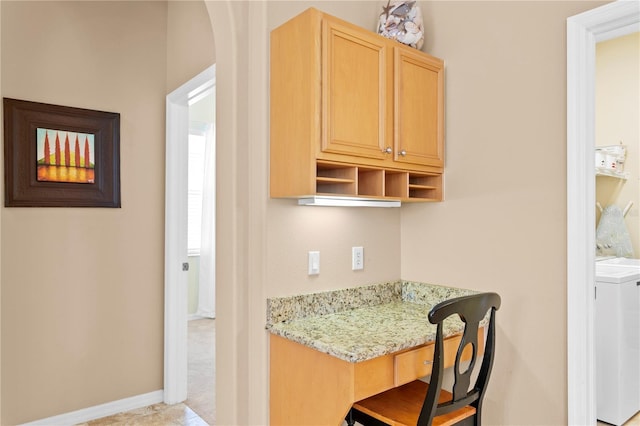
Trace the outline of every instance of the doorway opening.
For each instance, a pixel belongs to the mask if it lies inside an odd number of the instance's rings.
[[[190,92],[188,100],[189,128],[188,140],[187,227],[187,247],[189,263],[188,282],[187,393],[186,405],[209,424],[215,424],[215,203],[215,78]]]
[[[210,424],[215,422],[215,237],[215,66],[214,64],[167,96],[167,116],[165,204],[165,341],[164,402],[171,405],[186,400],[189,407]],[[187,327],[188,319],[194,319],[192,327]],[[190,368],[205,369],[191,372]]]
[[[595,358],[594,290],[595,286],[595,190],[594,160],[595,60],[595,44],[600,41],[637,31],[640,24],[640,5],[636,2],[619,1],[611,3],[569,18],[567,22],[567,330],[568,424],[595,424],[596,419]]]

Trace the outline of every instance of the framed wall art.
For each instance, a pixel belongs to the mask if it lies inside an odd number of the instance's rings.
[[[120,114],[111,112],[106,112],[13,99],[3,98],[4,114],[5,203],[5,207],[121,207],[120,192]]]

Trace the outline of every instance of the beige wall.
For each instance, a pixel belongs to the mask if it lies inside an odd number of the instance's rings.
[[[426,24],[425,50],[446,60],[446,156],[445,203],[405,205],[400,211],[353,210],[301,211],[285,201],[268,200],[268,252],[267,295],[281,295],[357,285],[374,277],[364,277],[349,271],[347,248],[365,238],[365,252],[374,255],[374,261],[366,260],[365,272],[379,266],[378,277],[397,275],[403,278],[497,292],[501,294],[504,304],[498,315],[498,353],[486,403],[485,420],[486,424],[555,425],[567,423],[566,311],[566,18],[603,3],[589,2],[420,2]],[[304,3],[269,6],[270,28],[311,4],[362,26],[369,25],[380,2],[334,3]],[[304,271],[304,250],[319,247],[332,261],[317,280],[307,278]],[[314,235],[309,224],[320,224],[325,233]],[[388,260],[384,268],[377,263],[384,258]]]
[[[557,425],[567,423],[566,175],[566,18],[601,4],[592,2],[437,2],[427,4],[424,11],[428,18],[427,47],[446,61],[446,202],[436,205],[409,205],[402,209],[402,278],[498,292],[504,302],[497,314],[497,353],[492,377],[485,403],[486,424]]]
[[[164,98],[166,87],[166,2],[2,2],[2,95],[21,99],[116,112],[121,113],[121,163],[122,209],[38,208],[3,208],[2,232],[2,387],[3,425],[39,419],[163,388],[163,308]]]
[[[426,50],[445,59],[447,70],[447,152],[446,202],[438,204],[404,206],[401,210],[297,208],[292,201],[267,199],[268,96],[267,53],[269,30],[311,5],[363,26],[375,19],[379,2],[210,2],[206,2],[217,42],[218,100],[218,138],[227,148],[218,152],[218,199],[224,202],[218,210],[218,307],[217,399],[219,424],[266,424],[267,414],[267,338],[263,323],[266,297],[354,286],[398,277],[500,292],[504,307],[499,311],[498,354],[486,406],[486,424],[566,424],[566,300],[565,149],[566,61],[565,18],[603,3],[587,2],[421,2],[427,26]],[[123,210],[2,209],[2,388],[3,424],[17,421],[22,412],[34,419],[161,387],[162,249],[162,166],[151,164],[151,177],[136,173],[134,168],[145,156],[139,153],[157,142],[148,132],[158,132],[156,118],[144,116],[145,138],[134,138],[141,130],[129,123],[130,158],[123,165]],[[135,355],[121,364],[130,365],[146,355],[156,372],[146,376],[137,370],[112,386],[114,374],[108,382],[89,380],[80,384],[85,394],[74,391],[40,407],[13,406],[15,387],[22,396],[26,393],[13,370],[37,364],[31,355],[28,364],[6,349],[9,341],[43,346],[49,332],[73,349],[91,365],[76,364],[72,372],[57,353],[62,344],[36,360],[73,377],[93,378],[114,363],[113,356],[103,362],[99,353]],[[125,114],[135,102],[134,118],[164,104],[164,89],[177,83],[153,81],[153,96],[140,98],[139,70],[126,69],[127,77],[101,97],[90,96],[102,87],[87,88],[79,99],[45,76],[18,78],[16,67],[7,67],[8,59],[26,61],[14,47],[9,57],[5,53],[7,23],[15,32],[35,17],[5,19],[9,8],[2,1],[2,94],[25,97],[34,92],[55,102],[83,100],[87,108],[99,98],[108,108]],[[93,283],[56,279],[60,254],[48,257],[61,231],[41,225],[44,216],[56,223],[79,223],[104,246],[94,258],[71,246],[69,254],[94,263],[85,268],[99,271]],[[21,373],[35,385],[35,399],[73,384],[48,372]],[[349,249],[356,244],[365,246],[365,272],[353,273],[348,266]],[[130,241],[119,241],[121,234],[144,233],[142,259],[131,262]],[[321,276],[306,277],[306,250],[321,250]],[[75,323],[61,314],[81,306],[95,323]],[[43,284],[28,259],[38,259],[52,278]],[[153,349],[143,354],[134,337],[150,332]],[[110,342],[119,338],[116,352],[90,337],[98,329]],[[43,248],[22,241],[26,235],[45,235]],[[139,298],[142,290],[147,304],[130,309],[130,299]],[[145,2],[132,2],[135,8],[156,7]],[[66,318],[64,330],[49,330]],[[153,62],[160,53],[153,51],[144,59]],[[94,297],[97,289],[114,297]],[[61,287],[70,300],[60,301]],[[88,244],[76,237],[69,244]],[[12,254],[16,249],[31,256]]]
[[[596,146],[615,145],[621,142],[626,145],[627,153],[624,171],[629,174],[627,180],[601,176],[596,178],[596,199],[604,207],[613,203],[623,209],[629,201],[633,202],[633,206],[626,216],[625,221],[630,235],[635,257],[640,257],[640,128],[638,121],[640,114],[640,31],[625,36],[598,43],[596,47],[596,113],[595,142]],[[601,213],[596,211],[598,221]]]
[[[388,208],[339,208],[299,207],[294,200],[272,199],[267,202],[268,225],[267,238],[270,249],[267,250],[267,297],[289,295],[321,291],[393,280],[400,278],[400,209]],[[373,30],[379,13],[376,2],[343,1],[339,2],[271,2],[268,9],[268,26],[270,30],[312,6],[366,28]],[[365,267],[363,271],[351,271],[351,250],[353,246],[364,246]],[[316,276],[307,276],[307,253],[310,249],[320,251],[320,274]]]
[[[183,2],[169,5],[165,2],[2,2],[2,96],[121,113],[121,161],[122,209],[37,208],[2,208],[0,280],[2,288],[2,412],[1,425],[35,420],[163,389],[163,316],[165,95],[172,89],[212,64],[214,55],[212,31],[203,2]]]
[[[190,1],[168,1],[167,44],[167,93],[171,92],[210,66],[215,63],[215,47],[211,25],[205,4],[202,0]]]

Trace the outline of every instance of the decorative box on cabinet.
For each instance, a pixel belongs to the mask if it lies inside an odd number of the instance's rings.
[[[409,201],[440,201],[443,197],[442,191],[444,164],[444,68],[441,60],[311,8],[271,32],[271,77],[270,191],[272,197],[299,197],[328,194],[342,196]]]

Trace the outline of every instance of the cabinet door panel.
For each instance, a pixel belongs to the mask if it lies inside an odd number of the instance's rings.
[[[432,166],[443,167],[444,126],[443,69],[442,62],[436,59],[425,58],[414,54],[410,50],[395,48],[395,85],[396,107],[394,115],[395,127],[394,141],[395,149],[395,160],[400,162]]]
[[[385,117],[388,99],[386,92],[387,64],[384,42],[361,32],[356,32],[327,18],[323,23],[322,67],[323,77],[322,98],[323,112],[322,116],[323,130],[321,151],[373,158],[384,158],[383,150],[385,143]]]

